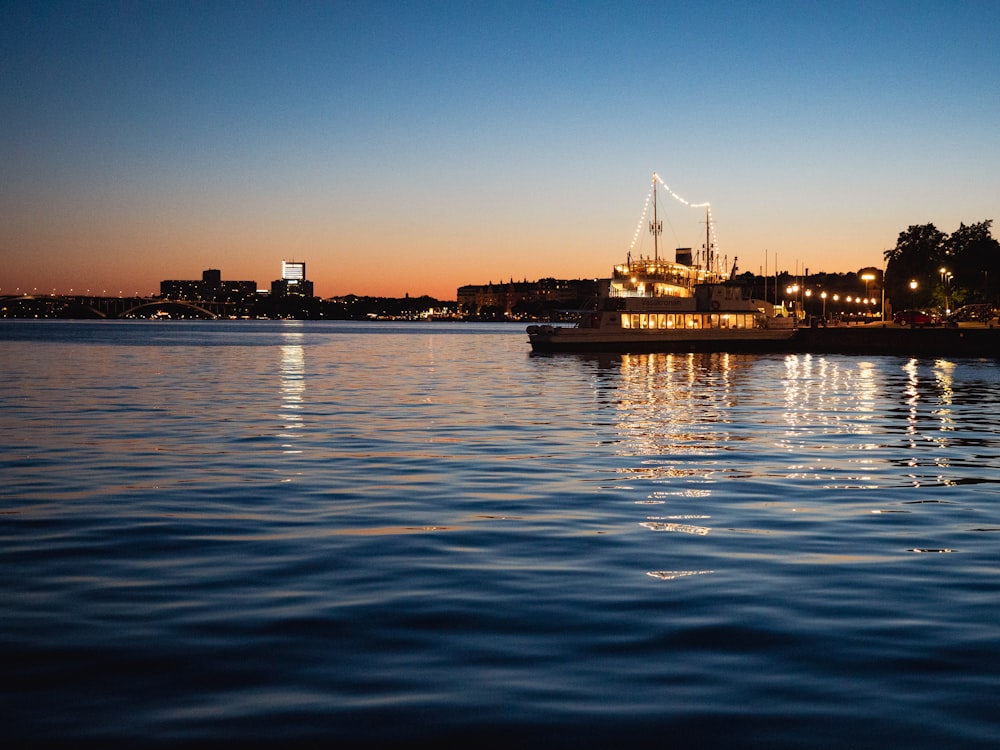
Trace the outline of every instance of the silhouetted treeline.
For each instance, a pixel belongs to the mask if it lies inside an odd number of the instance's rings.
[[[439,310],[446,306],[454,310],[455,302],[444,302],[428,296],[396,298],[347,295],[348,296],[327,299],[294,296],[276,297],[265,296],[256,299],[245,313],[247,317],[262,318],[284,318],[326,320],[363,320],[377,318],[418,319],[431,309]]]
[[[439,311],[446,307],[454,311],[457,304],[453,301],[443,301],[427,296],[397,298],[348,295],[344,297],[325,300],[321,301],[318,308],[323,318],[338,320],[361,320],[376,317],[417,318],[432,309]]]

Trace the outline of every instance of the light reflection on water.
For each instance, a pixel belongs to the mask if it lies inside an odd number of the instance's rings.
[[[505,326],[242,323],[0,325],[0,416],[8,441],[0,454],[0,586],[5,602],[0,647],[8,678],[1,689],[8,716],[0,737],[399,741],[420,738],[605,746],[667,736],[682,744],[785,747],[988,746],[1000,738],[991,688],[1000,677],[995,602],[1000,595],[998,482],[1000,378],[992,361],[798,355],[667,354],[531,357],[522,331]]]
[[[283,430],[281,438],[290,442],[281,444],[285,453],[302,453],[295,446],[294,441],[300,436],[303,425],[302,409],[305,398],[306,383],[305,372],[305,357],[303,343],[304,334],[300,331],[283,331],[281,335],[282,343],[280,348],[281,356],[280,366],[281,380],[281,417]]]

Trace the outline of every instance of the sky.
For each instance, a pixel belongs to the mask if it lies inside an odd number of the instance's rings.
[[[741,271],[846,272],[883,264],[883,253],[909,225],[933,223],[942,231],[1000,216],[1000,1],[705,2],[337,2],[0,0],[0,295],[20,291],[149,294],[165,279],[196,279],[213,267],[229,280],[255,280],[261,288],[280,276],[282,259],[304,261],[317,296],[361,295],[454,298],[459,285],[528,279],[605,277],[628,254],[653,254],[651,237],[637,230],[654,174],[690,203],[710,202],[718,255]],[[665,225],[659,250],[702,243],[705,215],[659,190],[658,212]]]

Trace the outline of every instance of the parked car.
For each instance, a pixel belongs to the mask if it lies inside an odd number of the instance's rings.
[[[939,318],[934,313],[918,309],[908,309],[896,313],[893,318],[893,322],[898,325],[906,325],[923,327],[926,326],[933,326],[939,324]]]
[[[948,322],[953,323],[972,321],[985,323],[996,316],[996,311],[991,304],[973,304],[963,306],[954,311],[948,318]]]

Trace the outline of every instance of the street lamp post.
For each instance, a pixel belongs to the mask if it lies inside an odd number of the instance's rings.
[[[861,279],[865,282],[866,286],[866,298],[870,298],[870,283],[877,277],[871,273],[865,273],[861,275]]]
[[[953,275],[947,268],[943,267],[938,270],[941,276],[941,280],[944,291],[945,301],[945,314],[950,314],[950,282]]]
[[[867,307],[868,301],[871,297],[870,290],[871,283],[877,278],[876,274],[869,272],[864,272],[860,277],[865,284],[865,303]],[[870,311],[866,307],[865,316],[866,320],[868,319]]]

